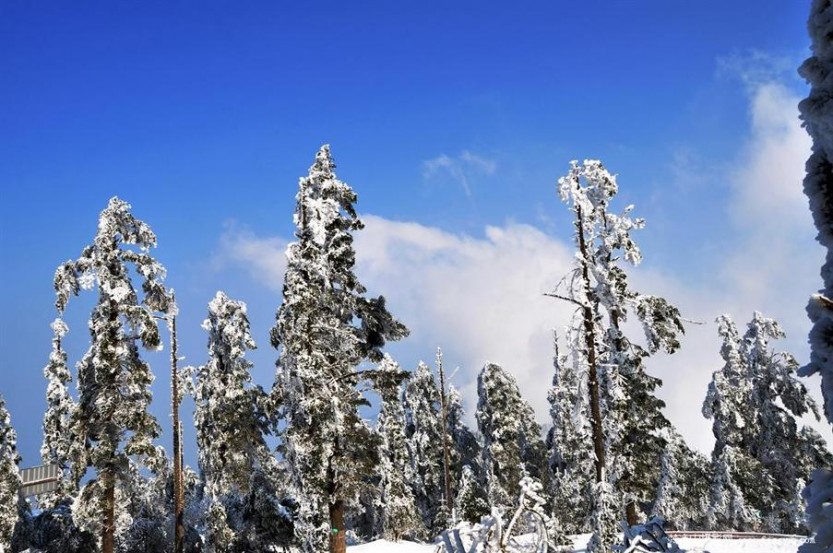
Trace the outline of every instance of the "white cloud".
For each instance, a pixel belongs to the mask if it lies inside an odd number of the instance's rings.
[[[386,294],[392,309],[412,330],[411,340],[417,343],[416,356],[429,357],[436,346],[442,346],[447,362],[459,363],[461,369],[454,381],[462,389],[471,414],[476,394],[476,375],[486,361],[496,362],[513,372],[543,422],[547,415],[546,393],[551,379],[552,329],[565,325],[573,307],[542,296],[570,269],[573,254],[568,247],[531,226],[514,224],[487,228],[483,237],[457,235],[414,223],[393,222],[380,217],[367,216],[365,229],[357,239],[361,275],[370,289]]]
[[[731,177],[736,193],[733,204],[741,218],[739,222],[746,225],[763,225],[768,229],[791,230],[794,226],[808,228],[812,226],[806,199],[803,193],[801,184],[804,173],[804,164],[810,153],[811,140],[800,124],[797,105],[800,99],[783,85],[776,82],[759,84],[752,89],[750,100],[751,136]]]
[[[546,395],[552,379],[552,328],[562,329],[571,316],[572,306],[542,296],[572,267],[572,246],[528,225],[511,223],[486,228],[483,236],[457,234],[412,222],[399,222],[365,214],[366,229],[356,235],[358,273],[372,294],[384,294],[393,313],[410,327],[412,335],[395,348],[400,361],[411,368],[421,358],[431,362],[436,346],[443,347],[447,367],[461,366],[454,383],[462,390],[470,416],[476,403],[476,374],[486,361],[498,362],[514,374],[542,424],[549,419]],[[713,441],[709,423],[699,413],[712,372],[722,367],[714,317],[728,311],[742,328],[756,309],[780,320],[790,339],[773,345],[806,359],[806,337],[809,325],[803,310],[808,294],[818,286],[818,267],[823,260],[819,249],[812,248],[813,228],[800,187],[809,143],[798,123],[795,96],[778,83],[762,82],[750,88],[750,131],[729,176],[732,194],[725,209],[734,222],[734,234],[722,238],[730,245],[720,270],[693,286],[675,275],[671,267],[662,272],[638,269],[631,272],[634,289],[663,296],[680,307],[684,315],[705,324],[688,326],[681,350],[672,356],[660,355],[648,361],[648,370],[665,381],[659,395],[668,403],[666,413],[693,446],[707,453]],[[218,259],[245,266],[252,277],[276,290],[282,285],[284,239],[261,239],[232,227],[224,234]],[[494,164],[464,151],[456,160],[444,155],[424,163],[426,174],[446,170],[466,187],[464,167],[487,174],[495,169]],[[813,379],[806,384],[816,393],[819,384]]]
[[[815,232],[802,186],[805,162],[810,153],[811,141],[800,125],[797,106],[799,97],[777,82],[761,82],[749,88],[750,112],[750,134],[729,177],[733,192],[728,208],[736,235],[729,238],[736,248],[724,265],[724,275],[733,294],[728,300],[728,310],[743,311],[743,320],[748,320],[754,308],[778,319],[788,332],[790,349],[800,358],[806,357],[806,337],[810,326],[804,310],[808,296],[820,285],[819,268],[822,262],[821,250],[813,247]]]
[[[718,58],[717,63],[718,74],[733,79],[738,79],[750,89],[754,89],[763,84],[781,82],[788,76],[793,76],[797,65],[794,60],[787,56],[776,56],[768,52],[753,49],[742,52],[736,52],[730,55]]]
[[[412,368],[418,360],[432,361],[436,346],[442,346],[448,369],[460,365],[453,383],[461,389],[470,417],[476,404],[476,375],[487,361],[499,363],[515,375],[526,398],[533,405],[540,423],[548,424],[549,408],[546,398],[552,380],[552,329],[561,330],[568,324],[574,309],[572,305],[543,296],[572,267],[573,247],[528,225],[510,223],[500,227],[487,227],[482,237],[456,234],[412,222],[398,222],[366,214],[364,231],[356,234],[357,270],[371,294],[384,294],[393,313],[410,327],[411,335],[397,350],[401,364]],[[712,371],[720,366],[714,328],[694,327],[690,331],[679,354],[654,360],[648,367],[667,381],[661,395],[669,402],[668,415],[694,444],[706,450],[710,444],[708,427],[698,412]],[[258,238],[232,227],[222,241],[221,258],[245,265],[253,277],[275,290],[283,283],[278,246],[283,241]],[[683,289],[668,275],[636,270],[633,283],[638,289],[663,295],[679,303],[689,317],[713,316],[720,311],[698,293]]]
[[[470,179],[476,175],[492,175],[496,170],[497,166],[495,161],[474,154],[465,149],[461,154],[453,158],[445,154],[440,155],[422,163],[423,178],[428,179],[436,178],[441,173],[445,173],[460,185],[468,198],[472,197]]]
[[[219,251],[213,256],[212,263],[213,270],[217,270],[230,266],[243,267],[253,280],[273,290],[282,291],[283,278],[285,270],[285,251],[288,241],[280,237],[258,237],[249,230],[233,222],[229,222],[220,238]]]

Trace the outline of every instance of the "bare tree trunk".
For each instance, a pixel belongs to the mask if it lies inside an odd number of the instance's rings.
[[[450,517],[453,511],[453,499],[451,494],[450,463],[450,455],[448,439],[448,415],[446,390],[442,360],[442,353],[439,347],[437,353],[437,363],[440,380],[441,394],[441,414],[443,437],[444,467],[444,490],[447,512]]]
[[[101,474],[101,481],[104,488],[103,522],[102,533],[102,553],[114,553],[115,547],[115,539],[114,535],[115,531],[115,483],[113,475],[108,471]]]
[[[639,520],[635,501],[629,501],[626,505],[626,518],[628,525],[633,526],[639,523]]]
[[[173,473],[174,515],[175,524],[174,541],[174,553],[184,553],[184,537],[185,533],[184,522],[184,504],[183,483],[181,426],[179,416],[180,393],[178,383],[177,350],[176,317],[172,316],[170,320],[171,344],[171,381],[172,403],[173,457]]]
[[[344,518],[344,502],[339,499],[329,505],[329,510],[331,531],[330,536],[330,553],[346,553],[346,538]]]

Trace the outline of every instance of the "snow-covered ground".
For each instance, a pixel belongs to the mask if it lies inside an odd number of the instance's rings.
[[[716,553],[795,553],[805,540],[801,538],[755,539],[703,539],[681,538],[676,541],[682,550],[691,553],[701,552]]]
[[[681,538],[676,541],[683,551],[690,553],[795,553],[804,540],[800,538],[766,539],[725,539]],[[383,540],[378,540],[373,542],[348,547],[348,553],[434,553],[438,546],[431,544],[423,544],[404,541],[396,543]],[[584,545],[579,545],[574,551],[578,553],[584,552]],[[577,537],[576,541],[586,543],[586,537]]]

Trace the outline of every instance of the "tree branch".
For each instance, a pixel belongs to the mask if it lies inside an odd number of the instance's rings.
[[[558,299],[572,303],[582,308],[588,307],[576,300],[572,298],[558,294],[554,293],[543,293],[544,296],[550,297]]]

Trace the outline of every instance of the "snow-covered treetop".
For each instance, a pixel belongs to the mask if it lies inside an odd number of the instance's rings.
[[[222,291],[218,291],[215,296],[209,303],[209,316],[202,324],[202,328],[209,333],[209,344],[216,348],[224,348],[229,351],[211,352],[229,359],[238,359],[243,357],[246,351],[256,349],[256,345],[249,331],[249,322],[247,316],[247,308],[245,302],[232,300]]]
[[[0,460],[12,459],[14,463],[19,463],[20,457],[17,451],[17,438],[16,433],[11,424],[11,418],[6,406],[4,397],[0,394]]]
[[[56,271],[54,281],[56,293],[56,306],[60,313],[65,310],[69,297],[78,294],[81,289],[91,289],[96,285],[100,295],[99,304],[110,303],[114,305],[136,305],[140,303],[125,264],[132,264],[142,278],[143,297],[141,303],[150,310],[166,312],[173,304],[170,295],[164,285],[165,270],[162,265],[149,255],[149,249],[156,246],[156,237],[148,225],[133,216],[130,210],[130,205],[114,196],[100,215],[97,232],[92,244],[84,248],[78,260],[65,262]],[[127,310],[126,314],[138,325],[143,342],[149,347],[156,347],[159,343],[158,328],[147,311]],[[123,248],[122,244],[138,246],[138,250]]]
[[[599,160],[585,160],[580,166],[577,160],[572,160],[568,174],[558,180],[559,194],[563,202],[572,205],[572,210],[580,211],[587,242],[592,243],[598,239],[596,257],[600,259],[608,257],[616,250],[622,250],[626,260],[634,265],[638,265],[642,259],[640,250],[630,238],[630,230],[644,228],[644,219],[630,217],[633,206],[627,206],[620,216],[608,212],[610,201],[618,191],[616,176],[609,173]]]
[[[314,164],[310,167],[308,175],[299,179],[299,188],[296,198],[298,207],[294,216],[294,222],[300,233],[308,233],[313,243],[320,247],[324,247],[331,236],[329,231],[335,223],[340,223],[341,230],[357,230],[363,227],[363,223],[359,220],[353,205],[357,199],[355,192],[345,183],[339,180],[334,173],[335,165],[330,152],[330,145],[324,144],[317,153]],[[343,216],[342,211],[348,216]]]
[[[740,439],[740,435],[756,435],[771,423],[767,419],[774,416],[783,417],[773,413],[782,412],[784,408],[795,416],[801,416],[809,412],[818,417],[816,404],[807,393],[807,389],[796,377],[798,363],[790,353],[771,351],[770,341],[785,336],[779,324],[773,319],[765,317],[757,310],[748,324],[746,333],[741,337],[729,314],[717,317],[718,331],[722,339],[721,355],[724,360],[724,367],[715,373],[703,406],[703,413],[706,418],[714,419],[715,431],[727,440]],[[773,403],[776,398],[780,399],[783,408]]]
[[[642,324],[649,352],[653,353],[661,349],[671,353],[679,347],[679,337],[684,331],[679,310],[661,297],[638,293],[628,287],[626,272],[618,265],[621,257],[634,266],[641,262],[643,255],[631,236],[631,231],[644,228],[644,219],[631,217],[633,205],[627,206],[619,215],[609,212],[611,201],[618,191],[616,176],[612,174],[597,160],[586,160],[580,164],[574,159],[567,174],[558,180],[559,197],[576,213],[575,236],[577,265],[569,282],[571,299],[580,305],[587,306],[595,302],[604,307],[615,321],[611,323],[616,327],[626,320],[629,309],[635,310]],[[586,271],[587,286],[575,286],[575,278]]]

